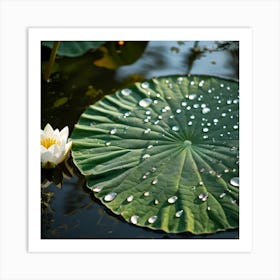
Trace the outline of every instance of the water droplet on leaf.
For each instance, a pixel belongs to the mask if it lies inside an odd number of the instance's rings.
[[[200,194],[199,194],[198,198],[203,201],[206,201],[208,197],[208,193],[202,193]]]
[[[239,187],[239,177],[233,177],[230,181],[230,183],[232,186]]]
[[[111,130],[110,133],[112,135],[116,134],[117,130],[116,128],[115,128]]]
[[[157,216],[153,216],[149,218],[148,221],[148,222],[152,224],[153,223],[157,220]]]
[[[175,215],[177,217],[181,217],[183,213],[183,210],[180,210],[176,212]]]
[[[104,199],[106,202],[110,202],[115,199],[115,198],[117,195],[117,193],[113,192],[111,192],[105,196]]]
[[[139,217],[140,216],[134,215],[132,216],[131,216],[130,220],[132,224],[137,224]]]
[[[129,89],[123,89],[121,92],[123,96],[129,96],[132,91]]]
[[[94,192],[100,192],[101,191],[103,187],[101,186],[94,186],[91,190]]]
[[[175,203],[178,198],[177,196],[173,196],[168,198],[168,203],[172,204]]]
[[[144,108],[145,108],[151,105],[152,103],[152,99],[148,98],[145,98],[139,101],[139,106],[143,107]]]

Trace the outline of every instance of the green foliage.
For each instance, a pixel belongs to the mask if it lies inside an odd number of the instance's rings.
[[[104,42],[94,41],[63,41],[62,43],[61,41],[57,52],[57,54],[61,56],[71,57],[75,57],[83,55],[83,54],[92,49],[96,49],[100,47],[100,46],[104,44]],[[43,44],[41,45],[48,47],[52,49],[54,45],[54,41],[45,41],[41,43]]]
[[[127,221],[140,226],[173,233],[190,232],[195,234],[210,233],[238,227],[239,221],[239,161],[239,95],[237,82],[209,76],[190,76],[186,77],[170,76],[150,80],[118,91],[112,95],[108,95],[87,109],[82,115],[71,136],[73,143],[72,153],[74,162],[82,174],[86,175],[87,185],[98,199],[116,214],[120,215]]]

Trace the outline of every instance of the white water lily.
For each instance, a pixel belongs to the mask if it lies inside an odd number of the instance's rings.
[[[41,129],[41,163],[43,168],[52,168],[65,160],[69,153],[72,145],[72,141],[68,139],[69,130],[68,126],[64,127],[60,132],[58,129],[53,130],[52,126],[48,123],[42,131]]]

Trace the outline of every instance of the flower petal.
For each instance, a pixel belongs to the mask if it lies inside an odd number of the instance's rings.
[[[49,162],[53,163],[54,162],[53,159],[53,154],[49,151],[46,152],[41,154],[41,162],[43,165]]]
[[[69,130],[68,126],[67,126],[63,128],[60,133],[60,139],[66,143],[68,137],[69,131]]]
[[[45,127],[44,130],[45,134],[53,134],[53,130],[52,126],[48,123]]]

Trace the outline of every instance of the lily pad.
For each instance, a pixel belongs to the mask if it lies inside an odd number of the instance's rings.
[[[91,49],[96,49],[100,47],[100,46],[104,44],[104,42],[96,41],[61,41],[57,53],[59,55],[69,57],[75,57],[83,55],[85,53]],[[55,42],[51,41],[45,41],[41,43],[44,44],[42,45],[52,49]]]
[[[98,199],[117,215],[121,215],[127,222],[140,226],[173,233],[190,232],[195,234],[212,233],[238,227],[239,221],[239,96],[238,82],[216,77],[206,76],[170,76],[149,80],[118,91],[114,94],[106,96],[95,104],[90,106],[82,115],[71,136],[73,143],[72,153],[74,162],[82,174],[86,175],[87,185]]]

